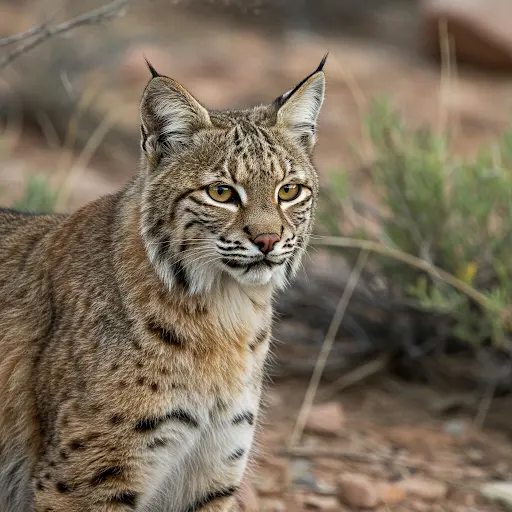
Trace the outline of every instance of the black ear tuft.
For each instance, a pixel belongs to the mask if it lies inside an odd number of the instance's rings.
[[[322,71],[328,57],[329,53],[330,52],[327,52],[322,59],[315,73]]]
[[[273,104],[276,108],[280,108],[295,92],[301,88],[303,84],[307,82],[311,77],[317,73],[322,72],[328,56],[330,52],[327,52],[322,59],[317,69],[310,74],[305,78],[291,90],[284,94],[280,96],[275,100],[274,100]]]
[[[151,72],[152,78],[155,78],[161,76],[152,65],[146,57],[144,57],[149,70]]]

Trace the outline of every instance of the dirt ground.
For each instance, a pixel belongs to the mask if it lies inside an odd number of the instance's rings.
[[[342,426],[327,432],[306,429],[297,449],[290,452],[289,444],[305,385],[302,380],[276,383],[269,392],[269,407],[261,438],[261,451],[255,484],[259,497],[260,510],[288,510],[292,511],[323,510],[335,511],[370,510],[401,512],[420,511],[443,512],[478,512],[502,510],[499,505],[490,504],[480,497],[479,488],[489,481],[510,480],[512,465],[512,445],[508,437],[498,431],[481,430],[473,425],[474,417],[462,414],[443,417],[432,413],[433,395],[428,389],[408,385],[389,377],[382,377],[338,396],[333,403],[341,405],[343,413]],[[377,491],[378,506],[360,508],[346,503],[346,490],[342,483],[346,480],[364,480],[357,496],[370,496]],[[314,406],[313,417],[317,410]]]
[[[438,65],[408,48],[401,49],[370,38],[356,39],[331,32],[324,36],[299,33],[277,34],[179,12],[159,17],[146,9],[136,8],[106,30],[93,28],[83,38],[83,53],[103,55],[94,68],[76,76],[75,86],[82,91],[90,86],[96,95],[91,108],[103,118],[112,115],[113,129],[120,128],[135,136],[138,128],[137,111],[138,98],[148,77],[141,58],[145,53],[158,70],[183,82],[204,104],[214,108],[234,107],[269,101],[290,88],[316,67],[325,51],[330,51],[327,67],[327,98],[321,115],[317,163],[322,172],[337,170],[349,172],[357,194],[368,204],[375,202],[364,166],[370,157],[361,120],[373,95],[391,95],[411,125],[427,122],[443,131],[448,127],[453,135],[453,150],[463,156],[474,155],[481,143],[488,143],[507,127],[512,99],[512,77],[492,76],[476,70],[460,69],[442,77]],[[307,429],[293,455],[288,446],[307,383],[306,379],[280,379],[268,385],[267,410],[260,434],[253,479],[261,511],[352,510],[459,512],[484,512],[502,509],[481,499],[478,491],[483,483],[512,478],[512,438],[503,431],[476,427],[473,416],[462,414],[436,415],[434,405],[440,398],[427,388],[411,386],[384,374],[333,397],[329,404],[340,416],[330,432],[314,433]],[[22,131],[16,118],[3,136],[0,157],[0,201],[10,203],[20,194],[27,175],[39,172],[47,173],[55,184],[65,184],[70,192],[67,209],[74,209],[123,185],[135,171],[138,162],[132,155],[116,154],[105,164],[62,148],[45,129],[43,135]],[[0,31],[23,30],[37,17],[35,11],[22,11],[10,4],[8,18],[6,5]],[[398,29],[406,27],[409,11],[391,8],[383,13],[382,22]],[[378,505],[357,508],[346,503],[350,489],[368,503],[377,500]],[[6,72],[3,90],[20,80],[21,67]],[[313,413],[329,422],[329,410],[313,408]],[[505,418],[511,409],[503,408]]]

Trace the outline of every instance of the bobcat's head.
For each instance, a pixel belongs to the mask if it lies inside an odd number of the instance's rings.
[[[317,118],[324,98],[325,80],[323,69],[325,56],[318,68],[295,87],[270,104],[245,110],[223,111],[206,110],[186,89],[173,79],[160,75],[149,65],[153,76],[146,87],[140,104],[143,163],[143,189],[141,229],[147,253],[158,274],[168,287],[182,286],[191,294],[205,293],[224,279],[233,279],[242,285],[283,287],[297,270],[311,232],[318,191],[317,175],[312,160]]]

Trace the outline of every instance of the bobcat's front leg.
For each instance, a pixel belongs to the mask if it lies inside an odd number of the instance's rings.
[[[180,408],[159,416],[136,413],[131,415],[128,411],[118,413],[114,407],[104,416],[75,417],[62,422],[63,414],[59,414],[58,429],[45,442],[40,459],[34,468],[32,485],[34,500],[34,512],[116,512],[141,511],[160,512],[159,508],[146,508],[162,484],[165,475],[180,472],[180,466],[197,437],[197,430]],[[164,512],[176,512],[171,509]]]

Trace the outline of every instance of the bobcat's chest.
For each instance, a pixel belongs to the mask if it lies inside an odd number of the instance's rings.
[[[235,394],[219,392],[219,388],[213,385],[209,391],[190,391],[168,396],[168,419],[155,432],[149,433],[147,456],[151,470],[151,490],[147,510],[155,511],[164,510],[177,511],[186,510],[191,501],[199,500],[213,488],[218,488],[220,475],[226,482],[227,487],[240,482],[245,469],[253,440],[255,425],[258,417],[261,388],[262,368],[266,352],[266,348],[262,342],[257,351],[251,350],[246,353],[245,371],[241,379],[242,388]]]

